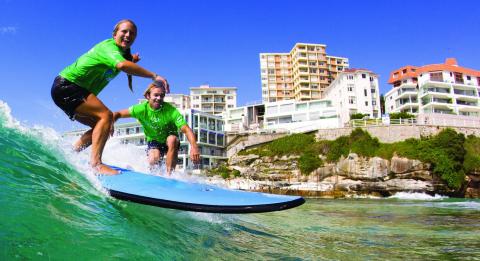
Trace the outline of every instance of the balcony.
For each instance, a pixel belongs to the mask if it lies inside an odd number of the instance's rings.
[[[395,104],[396,104],[396,107],[400,107],[404,105],[414,105],[418,106],[418,100],[416,98],[412,99],[405,98],[403,99],[398,99]]]
[[[450,90],[449,88],[433,87],[430,87],[426,88],[422,88],[421,92],[421,96],[420,98],[427,96],[441,97],[446,98],[450,97]]]
[[[455,87],[454,92],[454,94],[457,95],[465,96],[478,97],[474,89],[472,90],[468,90],[456,89]]]
[[[431,97],[429,98],[423,98],[422,101],[422,105],[427,105],[432,103],[437,104],[445,105],[448,104],[452,104],[452,99],[447,98],[443,98]]]
[[[456,103],[457,105],[468,106],[473,106],[477,107],[478,106],[478,102],[474,101],[473,101],[457,100]]]

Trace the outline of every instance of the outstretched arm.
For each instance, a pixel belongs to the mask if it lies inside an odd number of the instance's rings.
[[[113,113],[113,118],[115,123],[119,118],[126,118],[131,117],[130,113],[128,109],[124,109]]]
[[[191,146],[190,155],[190,157],[194,164],[198,164],[200,161],[200,157],[199,150],[194,133],[191,128],[187,125],[185,125],[181,127],[181,131],[184,133],[188,140]]]
[[[110,136],[113,136],[114,130],[114,122],[115,122],[120,118],[126,118],[131,117],[131,116],[128,109],[126,109],[116,112],[113,113],[113,121],[112,125],[111,123],[110,134]]]
[[[128,74],[147,78],[151,78],[153,81],[157,82],[161,82],[164,84],[166,89],[166,93],[170,93],[169,85],[167,81],[164,77],[160,76],[155,73],[148,70],[131,61],[126,60],[122,62],[121,62],[116,65],[116,68]]]

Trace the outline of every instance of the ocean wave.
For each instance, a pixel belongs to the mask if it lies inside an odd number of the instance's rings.
[[[392,196],[388,197],[389,199],[393,199],[412,200],[426,200],[424,201],[440,200],[446,199],[449,197],[436,194],[433,196],[425,193],[421,193],[415,192],[416,193],[404,192],[398,192]]]

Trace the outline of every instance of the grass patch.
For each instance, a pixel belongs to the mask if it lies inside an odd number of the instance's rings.
[[[214,176],[218,175],[225,179],[228,179],[232,177],[239,177],[241,173],[238,170],[229,168],[225,165],[221,165],[217,167],[207,170],[207,176]]]

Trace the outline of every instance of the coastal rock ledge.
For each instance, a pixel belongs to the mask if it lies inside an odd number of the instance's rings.
[[[395,156],[390,160],[383,159],[378,157],[368,158],[360,157],[354,153],[350,153],[346,158],[342,157],[338,162],[325,164],[308,175],[302,175],[298,168],[298,162],[299,156],[263,157],[253,154],[241,156],[237,155],[231,157],[228,163],[228,167],[239,171],[241,176],[223,181],[229,188],[282,194],[299,195],[307,197],[331,197],[329,198],[360,196],[389,196],[399,192],[414,192],[446,195],[458,197],[480,198],[480,173],[469,173],[466,177],[466,186],[459,191],[450,190],[445,183],[437,178],[430,172],[431,166],[416,160]]]

